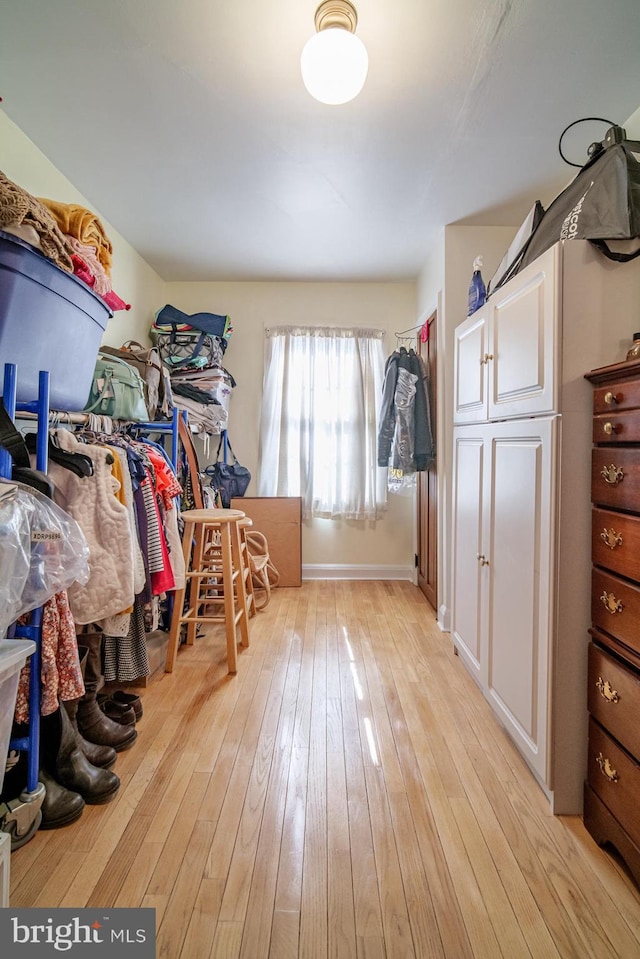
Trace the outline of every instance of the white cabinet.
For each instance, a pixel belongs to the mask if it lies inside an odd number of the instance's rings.
[[[556,814],[581,813],[587,742],[586,677],[590,619],[591,531],[590,491],[592,434],[591,390],[583,375],[590,370],[623,359],[633,331],[637,329],[640,298],[640,259],[622,265],[607,261],[585,240],[556,245],[497,292],[480,311],[463,321],[456,331],[452,500],[452,636],[455,649],[532,770]]]
[[[552,413],[557,407],[557,382],[556,367],[560,357],[557,347],[560,286],[558,264],[560,247],[555,246],[519,274],[517,278],[491,297],[487,304],[461,324],[455,331],[454,382],[454,420],[456,424]]]
[[[554,587],[551,571],[551,548],[555,533],[554,495],[552,481],[556,444],[557,416],[463,427],[456,430],[454,456],[454,516],[453,635],[455,647],[542,783],[549,779],[547,763],[549,695],[548,676]]]

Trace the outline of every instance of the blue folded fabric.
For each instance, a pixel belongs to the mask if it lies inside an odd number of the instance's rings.
[[[226,327],[230,321],[230,317],[212,313],[202,312],[191,315],[185,313],[171,305],[167,304],[156,315],[156,327],[166,326],[174,328],[179,325],[185,324],[195,329],[221,338],[224,337]]]

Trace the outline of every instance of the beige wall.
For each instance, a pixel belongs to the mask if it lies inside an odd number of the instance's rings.
[[[68,203],[77,203],[91,210],[99,216],[113,245],[113,288],[120,297],[132,306],[131,310],[117,312],[109,322],[104,337],[104,343],[118,346],[127,339],[145,340],[155,311],[162,303],[164,282],[110,223],[108,217],[94,207],[48,159],[24,133],[0,110],[0,169],[13,181],[33,195],[46,197]]]
[[[387,331],[384,343],[385,355],[395,347],[393,332],[413,327],[417,322],[416,285],[411,283],[356,283],[218,282],[214,283],[171,283],[166,286],[167,301],[186,312],[207,311],[231,315],[234,330],[225,357],[225,364],[238,383],[232,397],[229,427],[231,442],[239,460],[250,469],[253,479],[247,495],[255,494],[264,351],[264,329],[270,325],[349,325],[381,328]],[[303,524],[303,565],[327,567],[344,565],[362,567],[369,566],[402,567],[407,574],[413,568],[413,499],[390,495],[388,513],[377,522],[343,521],[314,519]]]
[[[453,348],[455,327],[466,317],[469,287],[474,259],[481,254],[483,258],[482,276],[486,282],[491,278],[520,224],[513,227],[485,227],[454,225],[445,227],[440,237],[430,252],[419,277],[417,294],[420,315],[425,316],[438,307],[438,412],[437,416],[438,430],[438,623],[443,630],[448,630],[450,625],[450,593],[451,571],[450,567],[452,451],[453,411]]]
[[[109,321],[103,342],[118,346],[130,337],[145,342],[155,312],[168,301],[189,312],[201,310],[231,314],[235,331],[227,353],[227,366],[239,382],[233,398],[230,430],[237,456],[256,476],[259,421],[263,370],[263,328],[270,323],[281,323],[376,326],[389,331],[384,347],[389,353],[395,343],[392,333],[416,324],[416,288],[414,284],[264,283],[166,284],[109,222],[108,211],[97,210],[4,113],[0,112],[0,170],[31,194],[77,203],[94,211],[100,218],[113,244],[113,289],[126,301],[132,303],[132,310],[119,312]],[[405,572],[413,567],[413,500],[393,496],[384,519],[373,523],[350,521],[315,520],[305,524],[303,531],[303,563],[328,567],[341,565],[401,567]]]

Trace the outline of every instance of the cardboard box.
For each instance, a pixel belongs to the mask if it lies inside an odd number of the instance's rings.
[[[262,533],[267,539],[271,560],[279,572],[279,587],[301,586],[302,580],[301,513],[301,497],[238,497],[231,500],[230,504],[231,508],[242,510],[253,522],[253,529]]]

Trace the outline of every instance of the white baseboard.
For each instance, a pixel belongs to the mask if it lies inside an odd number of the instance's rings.
[[[405,580],[414,581],[415,573],[413,566],[352,565],[348,564],[311,564],[302,566],[302,580]]]

